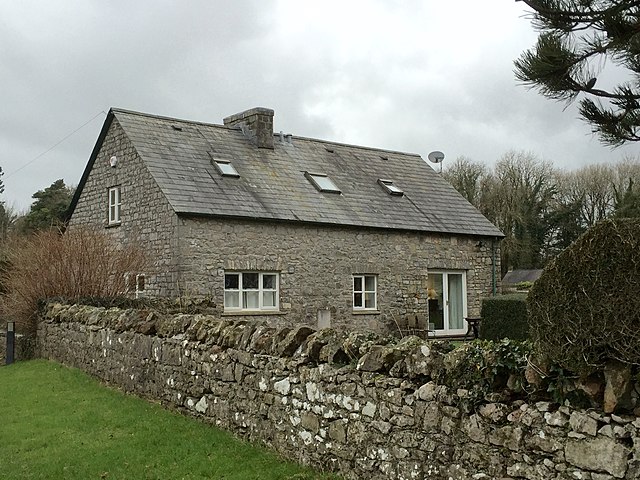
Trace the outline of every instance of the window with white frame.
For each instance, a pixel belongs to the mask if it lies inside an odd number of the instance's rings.
[[[117,186],[109,188],[108,193],[108,224],[110,225],[119,224],[121,220],[120,221],[121,205],[121,201],[120,186]]]
[[[377,310],[377,275],[353,275],[353,310]]]
[[[124,275],[125,285],[125,291],[130,294],[134,294],[134,298],[140,298],[145,290],[146,277],[143,273],[138,274],[129,272]]]
[[[279,277],[278,273],[272,272],[225,272],[224,285],[224,307],[225,311],[277,311],[279,308]]]

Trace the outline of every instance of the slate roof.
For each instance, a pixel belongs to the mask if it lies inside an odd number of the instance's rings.
[[[514,270],[507,272],[503,278],[502,281],[503,286],[514,285],[523,282],[535,282],[541,275],[543,271],[542,269],[514,269]]]
[[[418,155],[351,145],[293,136],[290,143],[275,134],[273,150],[256,148],[238,128],[175,119],[111,108],[104,127],[115,117],[177,214],[208,215],[392,229],[502,237],[502,233],[471,205]],[[327,174],[341,190],[341,194],[319,192],[304,175],[305,171]],[[212,163],[212,157],[231,161],[240,176],[236,178],[222,176]],[[403,196],[391,196],[377,183],[378,179],[388,179],[405,192]],[[100,138],[77,190],[78,199],[99,146]],[[70,212],[74,208],[77,198],[74,198]]]

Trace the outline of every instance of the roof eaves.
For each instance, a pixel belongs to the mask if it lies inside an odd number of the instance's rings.
[[[316,221],[286,218],[270,218],[263,216],[214,213],[197,212],[176,208],[175,211],[177,215],[182,217],[213,218],[247,220],[262,222],[269,222],[311,225],[333,227],[356,228],[361,229],[406,232],[415,232],[432,234],[437,235],[454,235],[466,237],[482,237],[500,240],[505,236],[498,231],[494,233],[484,232],[458,231],[445,228],[421,229],[405,227],[387,226],[352,223],[347,222],[343,223],[332,221]]]

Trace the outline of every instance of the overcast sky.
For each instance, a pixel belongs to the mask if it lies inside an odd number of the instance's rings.
[[[530,151],[562,168],[574,168],[590,163],[615,160],[638,151],[634,146],[614,150],[601,146],[588,125],[579,119],[575,108],[548,100],[516,83],[512,61],[535,43],[536,35],[526,17],[523,2],[507,1],[322,1],[111,1],[99,0],[19,1],[0,2],[0,61],[2,84],[0,111],[0,165],[4,172],[5,191],[0,199],[22,210],[31,204],[31,195],[61,177],[70,185],[77,185],[110,106],[168,116],[221,124],[224,117],[258,105],[275,109],[275,131],[342,142],[419,153],[426,159],[428,152],[441,149],[450,163],[461,155],[490,164],[510,149]]]

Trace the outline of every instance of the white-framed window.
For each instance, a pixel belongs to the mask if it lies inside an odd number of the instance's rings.
[[[115,186],[108,189],[108,224],[111,225],[118,224],[122,221],[120,219],[121,217],[121,197],[120,186]]]
[[[225,272],[224,285],[224,311],[277,311],[279,308],[279,274],[275,272],[237,272]]]
[[[353,275],[353,310],[377,310],[377,275]]]
[[[429,329],[434,331],[436,335],[457,335],[466,333],[466,325],[464,319],[467,315],[466,271],[459,271],[429,270],[427,280],[427,291],[429,322],[434,327]]]
[[[146,278],[145,274],[139,273],[127,273],[124,275],[125,285],[125,291],[130,294],[134,294],[134,298],[140,298],[145,290]]]

